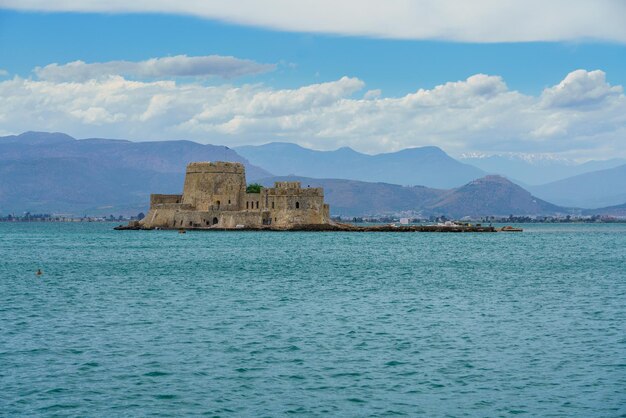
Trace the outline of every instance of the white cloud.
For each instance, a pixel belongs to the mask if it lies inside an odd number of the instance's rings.
[[[6,76],[10,74],[9,73],[7,70],[0,68],[0,77]]]
[[[595,39],[626,42],[626,26],[624,22],[626,3],[622,0],[474,0],[470,1],[456,0],[318,0],[269,0],[265,1],[251,0],[226,1],[218,0],[74,0],[55,1],[43,0],[0,0],[0,7],[22,10],[91,12],[150,12],[184,14],[236,23],[289,31],[326,33],[408,39],[440,39],[473,42],[563,41],[568,40]]]
[[[198,83],[178,83],[174,81],[135,81],[115,76],[76,82],[25,79],[18,77],[0,82],[0,123],[4,130],[16,133],[28,130],[62,131],[78,137],[112,137],[132,139],[192,139],[200,142],[224,144],[230,146],[279,140],[295,142],[320,149],[331,149],[347,145],[364,152],[385,152],[413,146],[436,145],[452,153],[473,152],[551,152],[581,158],[626,157],[626,99],[620,86],[610,86],[601,71],[578,70],[566,76],[563,81],[537,96],[526,95],[509,89],[501,77],[480,74],[395,98],[384,97],[377,92],[364,96],[365,85],[360,79],[345,77],[335,81],[309,85],[294,89],[275,89],[262,85],[245,85],[238,87],[228,85],[208,86]]]
[[[606,81],[605,72],[598,70],[589,72],[584,70],[579,70],[569,73],[566,78],[557,85],[547,89],[543,93],[544,103],[549,106],[566,107],[578,107],[600,105],[604,100],[619,99],[623,90],[621,86],[610,86]]]
[[[170,57],[154,58],[148,60],[136,62],[119,60],[100,63],[86,63],[82,61],[76,61],[61,65],[55,63],[42,67],[35,68],[34,72],[41,79],[53,81],[82,81],[114,75],[120,75],[143,78],[184,77],[204,77],[217,76],[223,78],[231,78],[262,73],[274,70],[275,64],[261,64],[250,60],[240,59],[234,57],[213,55],[189,57],[185,55],[179,55]]]
[[[367,100],[372,99],[379,99],[382,94],[382,90],[380,89],[372,89],[374,90],[369,90],[365,93],[363,97]]]

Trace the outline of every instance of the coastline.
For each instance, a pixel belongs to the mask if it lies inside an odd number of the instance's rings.
[[[498,232],[497,228],[492,226],[446,225],[404,225],[398,226],[389,224],[387,225],[376,225],[360,226],[349,224],[338,223],[332,224],[312,224],[296,225],[288,228],[262,227],[227,228],[211,227],[162,228],[147,228],[140,225],[132,223],[128,225],[120,225],[114,228],[116,230],[153,230],[157,229],[164,230],[193,231],[264,231],[283,232],[287,231],[292,232],[445,232],[452,233],[475,232],[481,233],[490,232]]]

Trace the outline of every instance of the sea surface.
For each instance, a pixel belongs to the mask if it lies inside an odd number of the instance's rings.
[[[417,233],[225,232],[113,231],[110,223],[0,223],[0,416],[311,416],[535,416],[613,417],[626,415],[626,224],[576,225],[525,225],[524,233],[466,234]]]

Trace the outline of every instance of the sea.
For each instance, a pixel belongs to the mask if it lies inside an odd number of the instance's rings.
[[[124,417],[135,416],[333,416],[350,417],[383,416],[472,417],[521,415],[537,417],[626,417],[626,224],[528,224],[523,233],[228,232],[114,231],[111,223],[0,223],[0,416]]]

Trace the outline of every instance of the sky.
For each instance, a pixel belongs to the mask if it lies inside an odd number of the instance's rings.
[[[178,0],[84,1],[0,0],[0,136],[32,130],[61,131],[79,138],[102,137],[141,140],[190,139],[199,142],[232,146],[280,141],[293,142],[316,149],[335,149],[344,145],[366,153],[388,152],[410,147],[436,145],[456,156],[466,153],[540,153],[582,160],[626,157],[626,98],[622,87],[626,81],[626,3],[619,0],[582,1],[452,0],[323,1],[243,0],[236,2]]]

